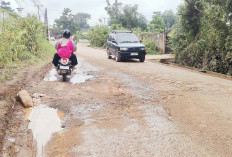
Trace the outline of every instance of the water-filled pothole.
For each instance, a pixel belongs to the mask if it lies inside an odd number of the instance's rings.
[[[51,139],[53,133],[63,130],[61,126],[61,118],[63,118],[65,114],[61,111],[51,108],[48,107],[44,105],[42,105],[29,109],[26,110],[26,116],[30,121],[29,125],[29,129],[31,129],[33,134],[33,136],[37,143],[37,157],[41,157],[45,155],[43,153],[44,148],[49,140]]]
[[[79,64],[76,67],[76,71],[75,69],[69,77],[68,75],[68,81],[72,83],[73,84],[78,84],[86,82],[94,79],[95,77],[96,79],[96,74],[93,73],[99,70],[99,69],[85,62],[84,63],[84,59],[77,59],[79,60]],[[58,75],[57,70],[53,68],[49,73],[49,74],[46,75],[44,79],[46,81],[62,81],[62,76]]]
[[[80,74],[77,74],[70,78],[70,82],[73,84],[84,83],[84,82],[92,80],[92,79],[95,77],[91,75],[87,75],[83,73],[78,73]]]

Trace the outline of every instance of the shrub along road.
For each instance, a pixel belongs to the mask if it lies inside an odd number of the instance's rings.
[[[77,54],[80,64],[77,69],[77,74],[84,71],[88,75],[93,75],[94,78],[82,84],[72,84],[69,82],[53,81],[49,82],[38,78],[28,82],[28,90],[30,94],[39,93],[46,95],[40,98],[40,103],[63,111],[65,115],[61,116],[63,130],[53,134],[51,140],[47,143],[39,154],[45,155],[49,157],[58,156],[156,156],[164,157],[165,156],[171,157],[182,156],[202,156],[229,157],[232,153],[232,103],[232,81],[219,78],[181,68],[172,67],[162,64],[149,62],[141,63],[137,60],[133,60],[124,62],[116,62],[112,59],[110,60],[106,59],[106,52],[102,50],[90,48],[85,44],[78,44]],[[29,149],[20,149],[17,156],[22,156],[31,151]],[[16,143],[20,139],[16,137]]]

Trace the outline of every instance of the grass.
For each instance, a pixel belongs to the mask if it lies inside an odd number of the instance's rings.
[[[29,67],[34,64],[46,61],[51,58],[54,53],[55,49],[46,39],[45,31],[46,32],[45,26],[40,22],[39,22],[35,16],[30,16],[23,18],[19,18],[18,14],[12,14],[2,11],[6,14],[4,22],[0,26],[0,82],[7,80],[12,79],[15,73],[25,67]],[[0,15],[2,13],[0,8]]]
[[[47,41],[45,40],[44,40],[40,43],[41,45],[40,55],[36,56],[31,55],[29,58],[29,59],[21,61],[17,60],[18,61],[12,62],[10,65],[8,62],[4,68],[0,69],[0,83],[5,81],[13,79],[15,73],[16,73],[22,69],[22,68],[27,67],[32,65],[37,64],[42,62],[51,60],[51,59],[55,52],[54,46]]]

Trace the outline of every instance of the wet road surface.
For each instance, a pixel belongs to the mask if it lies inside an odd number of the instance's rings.
[[[86,46],[86,44],[80,44],[78,48],[77,56],[81,56],[77,69],[70,77],[67,82],[64,83],[53,68],[46,76],[35,88],[30,91],[44,94],[47,96],[40,98],[41,106],[33,109],[29,117],[36,117],[30,123],[29,128],[45,128],[49,125],[48,131],[33,131],[34,137],[37,142],[37,157],[72,156],[122,156],[173,157],[220,156],[225,157],[232,153],[231,146],[232,133],[231,131],[232,93],[232,86],[231,81],[217,78],[186,70],[150,62],[141,63],[135,60],[118,63],[113,60],[107,60],[105,51],[93,49]],[[48,117],[45,121],[39,117],[40,113],[44,118],[47,111]],[[63,111],[64,116],[59,116],[57,110]],[[54,126],[48,124],[53,122]]]

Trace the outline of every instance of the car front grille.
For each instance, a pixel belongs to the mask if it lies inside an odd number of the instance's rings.
[[[128,50],[131,52],[135,52],[140,51],[140,48],[129,48]]]

